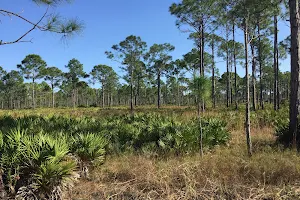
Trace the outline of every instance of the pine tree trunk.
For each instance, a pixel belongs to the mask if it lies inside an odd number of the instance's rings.
[[[202,48],[200,49],[202,50],[201,53],[201,75],[204,76],[205,71],[204,67],[205,65],[204,60],[205,44],[205,39],[204,30],[205,32],[204,28],[205,30],[204,21],[202,17],[201,24],[202,28],[201,29],[201,44]]]
[[[270,85],[269,89],[270,87],[269,91],[270,95],[269,93],[269,102],[271,105],[272,101],[272,91],[273,93],[272,88],[272,83],[270,83]]]
[[[299,78],[300,54],[299,50],[300,46],[300,23],[299,4],[299,0],[289,0],[290,19],[291,35],[291,74],[290,91],[291,89],[290,98],[290,114],[289,118],[290,118],[289,128],[293,146],[296,147],[298,142],[298,118],[297,120],[299,109]]]
[[[233,57],[230,53],[229,61],[230,59],[229,72],[229,78],[230,82],[229,80],[230,95],[230,105],[234,104],[233,103],[233,96],[232,81],[232,69],[233,61]]]
[[[114,102],[113,95],[114,94],[110,93],[110,106],[114,106]]]
[[[181,106],[180,92],[180,86],[179,79],[177,76],[177,102],[178,106]]]
[[[73,109],[75,109],[76,105],[76,99],[75,90],[73,87],[72,92],[72,97]]]
[[[104,86],[104,82],[102,82],[102,108],[106,107],[105,106],[105,95]]]
[[[245,58],[245,64],[246,82],[246,111],[245,115],[246,120],[245,123],[246,135],[247,147],[249,156],[252,156],[252,146],[250,132],[250,96],[249,81],[248,62],[248,23],[246,19],[244,19],[244,32]]]
[[[52,92],[52,108],[55,108],[55,99],[54,86],[55,85],[51,84]]]
[[[237,66],[236,51],[235,36],[235,24],[233,21],[233,28],[232,32],[233,36],[234,50],[234,76],[235,76],[234,79],[234,96],[235,108],[237,111],[238,107],[238,98],[237,94],[238,96],[237,85]]]
[[[134,76],[133,70],[133,66],[131,66],[131,70],[130,85],[130,111],[132,115],[134,114],[133,99],[133,74]]]
[[[215,52],[214,47],[214,38],[212,38],[212,44],[211,46],[212,50],[211,48],[212,52],[212,96],[213,108],[216,108],[216,101],[215,86],[215,61],[214,50]]]
[[[256,67],[255,52],[254,47],[251,43],[252,60],[252,106],[254,111],[256,111],[256,106],[257,108],[256,103]]]
[[[203,63],[202,58],[202,40],[200,40],[198,45],[199,51],[199,73],[200,77],[202,73],[202,61]],[[200,25],[198,32],[199,30],[199,34],[201,34],[202,30],[201,32],[202,27]]]
[[[263,111],[264,108],[264,103],[263,86],[263,77],[262,60],[261,43],[260,26],[260,22],[258,22],[258,41],[259,39],[258,52],[259,67],[260,79],[260,106]]]
[[[33,85],[32,86],[32,106],[34,110],[36,108],[35,95],[35,80],[33,77],[32,81]]]
[[[286,102],[289,98],[289,93],[290,91],[289,86],[289,82],[287,79],[286,88]]]
[[[277,17],[278,16],[274,15],[274,67],[273,65],[274,69],[274,110],[278,110],[278,104],[279,106],[278,97],[278,24]]]
[[[158,69],[157,80],[157,87],[158,85],[157,90],[157,107],[160,108],[160,102],[161,90],[160,92],[161,88],[161,83],[159,82],[161,82],[160,78],[161,74],[159,70]]]
[[[136,106],[140,105],[140,75],[138,76],[137,87],[137,94],[136,97],[137,95],[136,100]]]
[[[226,23],[226,63],[227,79],[226,95],[226,104],[228,108],[230,105],[230,82],[229,67],[229,54],[228,39],[228,34],[229,36],[228,30],[228,26]]]
[[[79,106],[79,96],[78,87],[76,90],[76,105]]]

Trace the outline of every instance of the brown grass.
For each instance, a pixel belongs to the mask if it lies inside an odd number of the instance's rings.
[[[69,198],[70,199],[166,199],[170,200],[177,199],[276,199],[300,199],[300,158],[294,151],[281,151],[279,147],[274,146],[274,140],[272,128],[265,127],[264,129],[252,129],[254,154],[252,158],[247,157],[244,135],[242,131],[234,131],[232,134],[232,139],[230,143],[227,147],[219,147],[212,151],[206,153],[202,159],[199,155],[192,155],[181,157],[174,157],[166,159],[148,158],[144,156],[132,155],[125,155],[117,157],[109,157],[106,162],[101,168],[94,170],[90,180],[85,180],[78,183]]]

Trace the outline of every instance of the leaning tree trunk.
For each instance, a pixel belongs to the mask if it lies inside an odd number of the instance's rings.
[[[299,109],[299,102],[298,104],[299,98],[299,77],[300,57],[299,52],[300,44],[300,23],[299,4],[299,0],[289,0],[290,19],[291,35],[291,77],[290,88],[291,92],[290,93],[290,122],[289,124],[290,134],[293,146],[296,147],[298,142],[298,118],[297,120]]]
[[[250,132],[250,96],[249,81],[248,62],[248,24],[247,19],[244,19],[244,32],[245,58],[245,64],[246,82],[246,106],[245,119],[246,117],[245,126],[246,132],[247,148],[249,156],[253,155],[252,154],[252,146]]]

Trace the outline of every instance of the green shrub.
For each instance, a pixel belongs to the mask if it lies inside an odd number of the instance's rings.
[[[69,151],[66,141],[61,138],[54,138],[44,133],[32,134],[25,130],[19,128],[12,129],[6,133],[1,132],[2,137],[1,146],[1,159],[0,163],[3,172],[2,176],[10,194],[25,198],[29,198],[29,195],[34,196],[38,199],[44,198],[51,198],[52,195],[63,195],[57,192],[61,191],[61,187],[68,183],[74,176],[74,172],[77,164],[74,161],[66,159]]]
[[[75,173],[78,167],[83,177],[88,177],[88,168],[100,164],[104,161],[105,152],[112,154],[128,151],[152,155],[160,155],[193,153],[199,151],[199,140],[200,132],[198,120],[194,119],[189,121],[179,121],[174,117],[157,114],[135,114],[134,116],[126,115],[114,116],[97,120],[93,118],[84,117],[80,118],[55,117],[27,116],[15,119],[8,116],[0,117],[0,123],[2,124],[0,134],[0,163],[3,173],[3,178],[9,192],[14,195],[25,198],[32,196],[37,199],[48,198],[55,196],[60,196],[63,187],[74,180],[77,176]],[[224,145],[229,139],[229,133],[226,128],[226,123],[220,119],[214,118],[202,118],[203,130],[203,143],[206,149],[212,148],[217,145]]]
[[[101,136],[96,134],[90,133],[86,133],[88,134],[79,134],[74,137],[71,146],[71,151],[74,155],[78,156],[80,160],[83,164],[87,164],[92,163],[96,165],[102,163],[104,160],[105,151],[105,147],[107,143],[105,139]]]

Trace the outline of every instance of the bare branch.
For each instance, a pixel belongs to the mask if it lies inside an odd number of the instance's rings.
[[[11,42],[2,42],[1,40],[0,45],[4,45],[17,43],[22,42],[30,42],[33,40],[27,41],[23,41],[22,39],[35,29],[37,28],[39,24],[40,24],[47,14],[48,12],[49,6],[48,6],[44,14],[41,18],[37,23],[33,24],[34,26],[20,37],[16,40]]]

